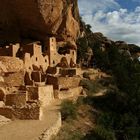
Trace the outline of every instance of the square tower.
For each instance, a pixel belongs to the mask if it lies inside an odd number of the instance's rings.
[[[49,57],[49,65],[52,67],[56,66],[57,62],[57,51],[56,38],[54,37],[50,37],[49,39],[48,37],[46,41],[47,53]]]

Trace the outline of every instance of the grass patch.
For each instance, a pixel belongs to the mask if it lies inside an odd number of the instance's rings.
[[[64,100],[61,104],[61,109],[60,109],[62,117],[62,120],[72,119],[76,119],[77,113],[77,105],[71,101],[69,100]]]
[[[101,89],[105,89],[104,88],[98,81],[89,80],[87,79],[83,79],[82,81],[81,79],[80,85],[84,87],[83,88],[87,90],[87,95],[92,96],[92,95],[98,93]]]

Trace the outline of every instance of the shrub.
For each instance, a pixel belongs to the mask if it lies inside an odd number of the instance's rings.
[[[88,80],[83,79],[82,81],[81,79],[80,85],[84,87],[83,88],[87,89],[88,90],[87,94],[90,96],[91,96],[96,93],[100,91],[100,90],[104,88],[98,81],[94,81]]]
[[[70,119],[75,119],[77,114],[77,108],[76,103],[75,105],[72,101],[68,100],[64,100],[61,104],[61,110],[62,120],[65,120],[69,118]]]
[[[99,125],[98,126],[97,125],[93,131],[89,131],[91,132],[87,134],[82,140],[116,140],[115,135],[116,134],[112,131],[108,129],[105,129],[103,126]]]
[[[83,105],[85,102],[84,101],[85,97],[81,96],[79,96],[77,100],[77,106]]]
[[[101,138],[99,139],[101,140],[116,140],[114,132],[110,130],[108,130],[101,126],[96,126],[95,131],[94,129],[94,133],[95,137]]]
[[[73,129],[73,126],[72,125],[68,123],[64,123],[62,127],[57,136],[52,139],[53,140],[80,140],[84,137],[81,131]]]

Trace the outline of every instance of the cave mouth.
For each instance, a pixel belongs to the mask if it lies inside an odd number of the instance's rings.
[[[70,54],[70,49],[67,47],[59,47],[58,52],[61,56],[62,55]]]

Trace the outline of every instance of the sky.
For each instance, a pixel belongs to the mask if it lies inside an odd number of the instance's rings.
[[[95,32],[101,32],[106,36],[111,39],[115,40],[122,40],[127,42],[128,43],[132,43],[140,46],[140,0],[78,0],[79,6],[80,14],[82,17],[82,18],[86,23],[91,25],[92,27],[92,31]]]

